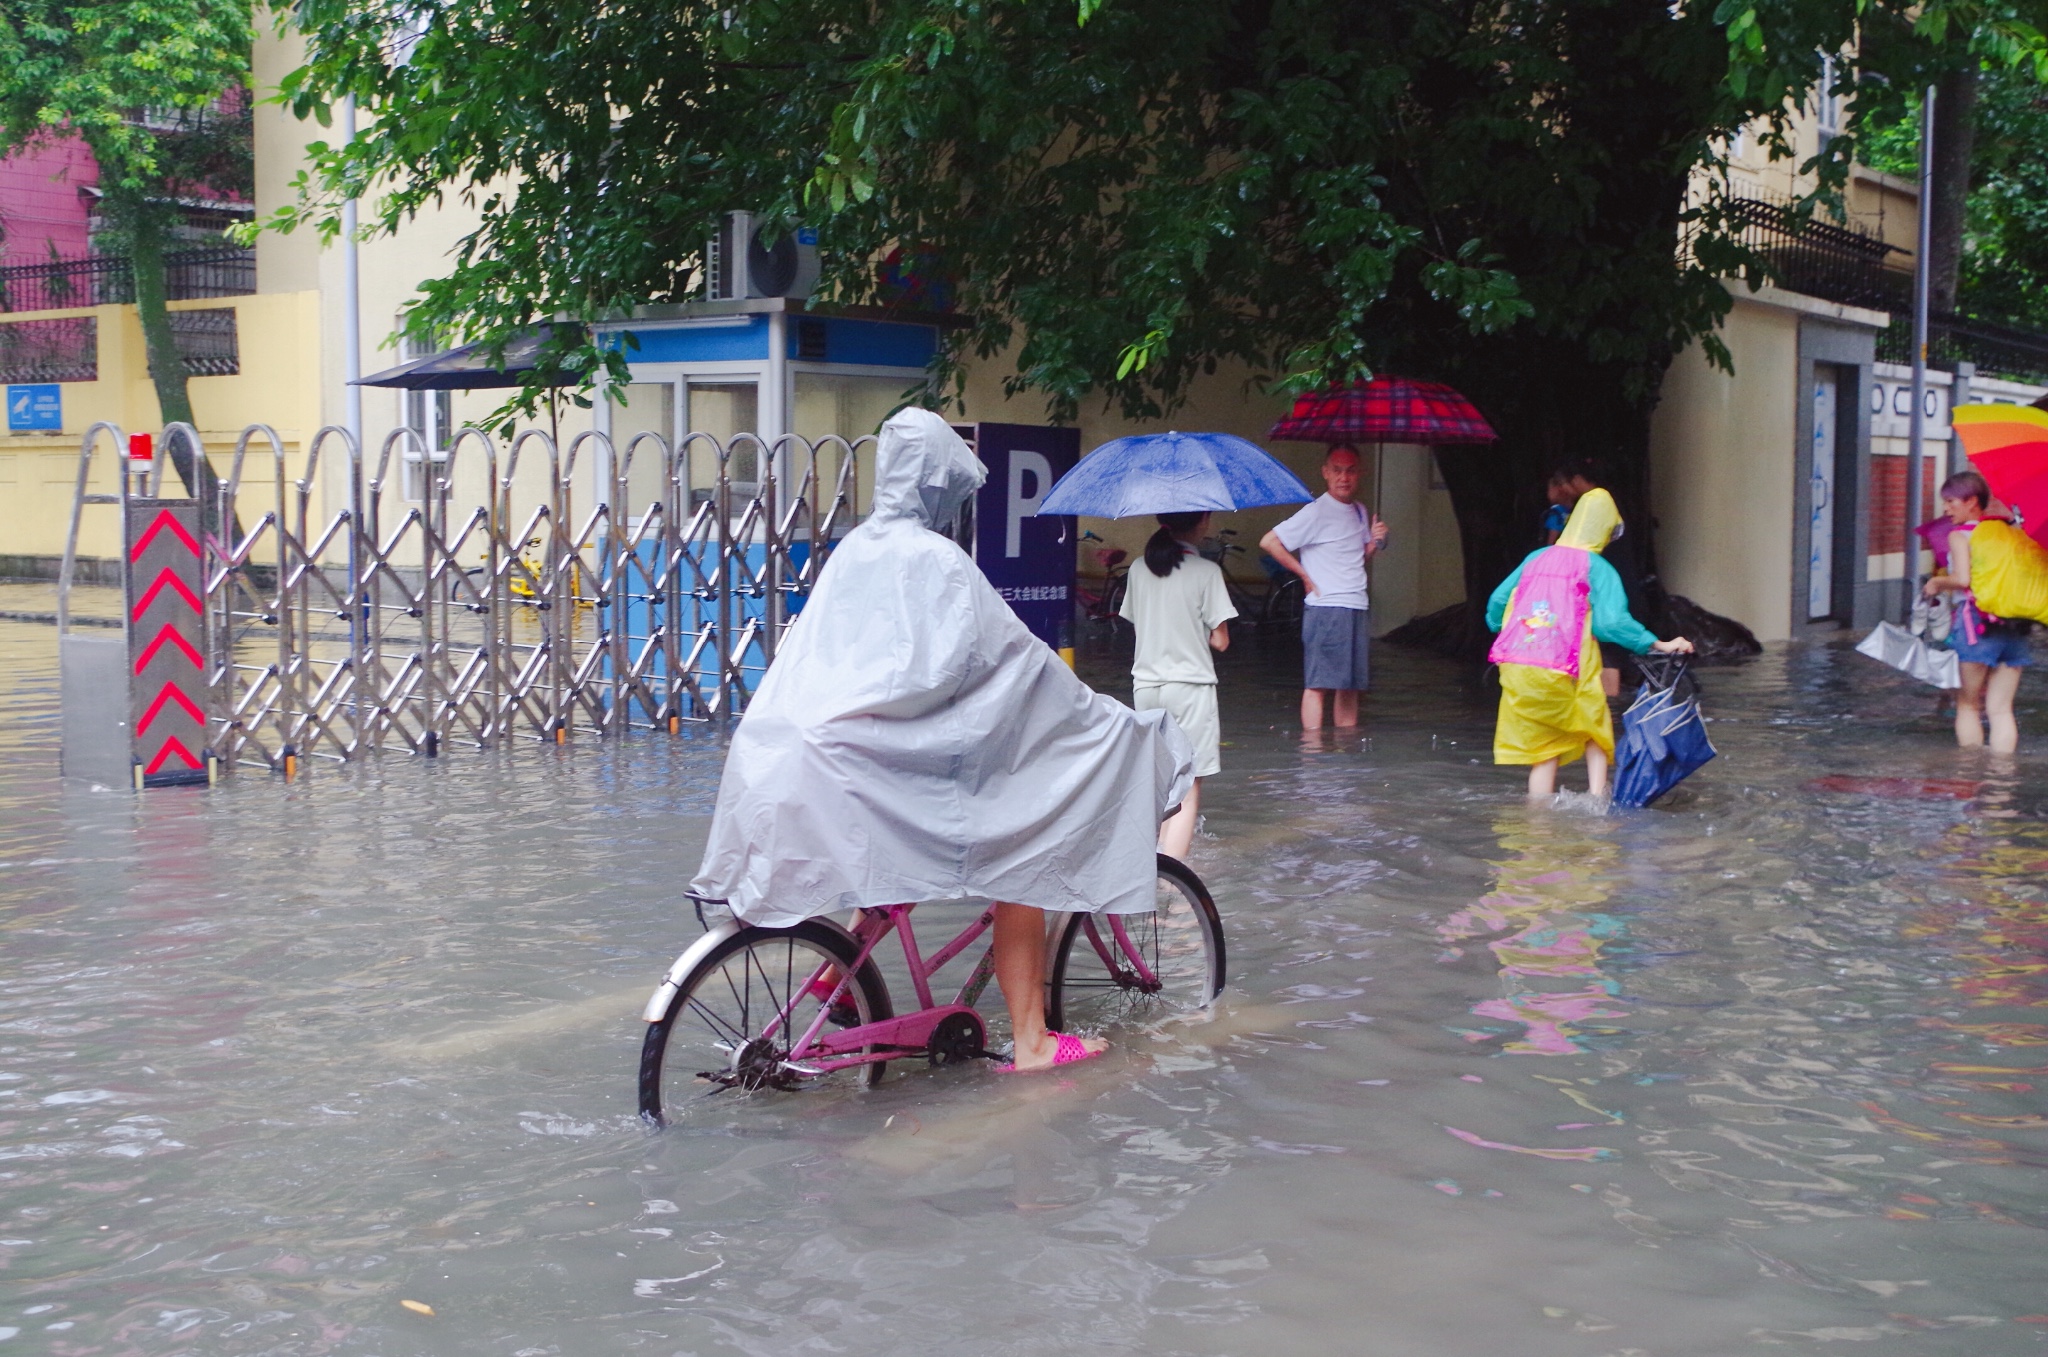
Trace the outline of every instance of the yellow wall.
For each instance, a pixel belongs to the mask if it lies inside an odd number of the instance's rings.
[[[1710,610],[1740,620],[1766,642],[1790,636],[1799,317],[1794,313],[1738,297],[1721,336],[1736,360],[1733,376],[1712,367],[1695,343],[1668,370],[1651,426],[1652,508],[1658,520],[1657,552],[1664,585]]]
[[[289,108],[271,101],[281,80],[304,61],[304,39],[300,34],[261,23],[252,51],[252,84],[257,97],[253,110],[254,192],[257,222],[267,221],[277,209],[295,203],[297,195],[291,181],[308,165],[304,147],[312,140],[336,141],[338,129],[296,119]],[[292,292],[317,289],[320,285],[321,245],[316,231],[303,229],[287,235],[265,229],[255,240],[258,292]]]
[[[0,547],[9,556],[58,556],[63,549],[76,481],[81,436],[95,421],[109,421],[125,431],[157,431],[161,426],[140,324],[133,306],[113,305],[7,316],[8,321],[91,315],[98,321],[98,381],[63,383],[63,433],[0,435]],[[296,476],[301,448],[319,424],[319,296],[302,292],[169,303],[171,311],[228,308],[236,310],[240,373],[233,376],[200,376],[189,379],[195,419],[217,468],[226,476],[237,437],[248,423],[270,423],[288,448],[288,474]],[[81,525],[81,556],[118,558],[118,527],[113,509],[88,507]],[[269,455],[245,465],[244,521],[275,504]],[[102,438],[94,460],[93,490],[113,492],[112,444]],[[176,475],[167,475],[167,488],[177,486]]]

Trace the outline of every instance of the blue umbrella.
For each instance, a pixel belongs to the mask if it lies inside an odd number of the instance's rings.
[[[1280,462],[1251,442],[1227,433],[1169,433],[1123,437],[1093,450],[1055,484],[1036,511],[1041,515],[1085,515],[1110,519],[1180,512],[1224,511],[1269,505],[1299,503],[1314,499],[1312,492]]]

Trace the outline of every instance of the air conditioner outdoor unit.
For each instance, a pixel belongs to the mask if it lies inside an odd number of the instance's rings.
[[[756,225],[752,212],[729,212],[706,247],[706,297],[712,301],[778,297],[800,300],[808,298],[818,282],[820,272],[815,228],[800,227],[785,231],[771,247],[764,242],[765,228]]]

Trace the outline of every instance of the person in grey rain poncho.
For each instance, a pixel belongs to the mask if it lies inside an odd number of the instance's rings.
[[[986,477],[980,462],[937,413],[910,408],[889,419],[880,432],[872,514],[836,547],[732,737],[707,848],[691,893],[725,901],[746,923],[774,927],[856,907],[955,900],[995,900],[996,974],[1011,1015],[1018,1070],[1087,1058],[1102,1046],[1045,1030],[1043,910],[1141,912],[1154,908],[1158,827],[1192,785],[1189,743],[1163,712],[1139,713],[1090,689],[1020,621],[962,549],[942,533]]]

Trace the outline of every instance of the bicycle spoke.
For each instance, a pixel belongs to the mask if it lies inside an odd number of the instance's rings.
[[[1221,934],[1200,883],[1180,864],[1162,865],[1153,911],[1115,916],[1103,921],[1079,915],[1069,926],[1055,958],[1051,999],[1056,1005],[1058,1024],[1064,1029],[1091,1030],[1129,1021],[1145,1022],[1203,1008],[1212,1000],[1221,964]]]
[[[733,983],[730,965],[721,966],[719,973],[740,1010],[740,1024],[743,1030],[748,1024],[748,1009],[746,1001],[737,985]]]
[[[767,967],[763,965],[755,950],[751,949],[746,954],[753,969],[759,973],[772,1013],[771,1022],[780,1022],[786,1025],[793,1017],[793,1003],[786,1007],[776,994]],[[786,941],[782,944],[787,957],[793,949]],[[785,1033],[785,1038],[792,1034]]]
[[[746,1037],[743,1029],[732,1024],[714,1012],[700,1000],[693,998],[688,1001],[688,1008],[705,1021],[706,1025],[714,1030],[714,1034],[722,1034],[732,1041],[735,1050],[746,1042]]]

